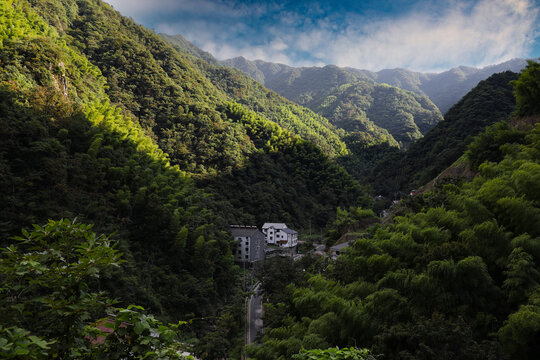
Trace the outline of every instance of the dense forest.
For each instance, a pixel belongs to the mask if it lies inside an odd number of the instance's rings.
[[[441,120],[442,116],[437,107],[424,95],[420,95],[385,84],[379,84],[371,79],[332,65],[321,67],[293,68],[283,65],[267,63],[260,61],[250,62],[240,57],[223,62],[244,71],[255,79],[264,79],[263,84],[289,99],[312,110],[328,119],[332,124],[346,131],[345,136],[353,136],[357,142],[364,141],[364,145],[369,146],[384,143],[405,148]]]
[[[292,226],[325,226],[337,207],[360,203],[368,207],[371,201],[362,186],[327,156],[323,150],[240,103],[213,85],[188,54],[177,51],[154,33],[121,16],[101,0],[33,1],[17,0],[0,3],[1,81],[0,203],[1,246],[8,246],[24,228],[21,244],[2,252],[2,291],[2,351],[7,355],[15,342],[21,346],[19,355],[43,357],[94,356],[82,348],[87,333],[81,326],[102,317],[113,302],[102,298],[99,291],[106,290],[118,306],[141,305],[165,321],[189,320],[184,332],[197,353],[206,354],[238,352],[242,343],[242,307],[241,270],[233,264],[232,239],[227,230],[230,223],[252,223],[273,220],[290,221]],[[94,244],[101,251],[111,243],[123,256],[104,256],[102,263],[82,269],[65,268],[74,272],[69,284],[62,285],[55,275],[65,258],[37,257],[22,261],[21,256],[43,253],[57,254],[82,248],[84,239],[103,238],[100,234],[112,234],[110,243]],[[152,345],[144,335],[159,324],[141,320],[142,328],[132,329],[131,338],[141,335],[141,351]],[[86,295],[74,299],[70,293],[39,297],[57,286],[75,291],[84,284]],[[296,112],[313,122],[325,120],[286,101],[281,111]],[[22,273],[30,287],[21,295],[11,283]],[[51,277],[43,284],[35,277],[47,270]],[[74,257],[76,262],[95,262],[95,258]],[[71,244],[59,243],[79,231]],[[81,344],[81,352],[71,353],[74,343]],[[65,319],[65,326],[54,331],[50,329]],[[326,150],[340,153],[339,140],[335,149],[328,145]],[[16,264],[21,261],[29,265],[24,272]],[[44,239],[39,248],[32,245],[36,238]],[[40,313],[44,314],[37,324],[31,321]],[[33,223],[44,227],[31,233]],[[125,314],[139,313],[135,307]],[[93,233],[84,224],[93,224]],[[65,308],[53,307],[59,301]]]
[[[0,357],[19,359],[183,358],[183,350],[203,359],[239,358],[244,349],[245,270],[233,263],[234,243],[228,225],[281,221],[300,230],[309,228],[322,232],[329,246],[346,235],[357,239],[336,261],[309,255],[298,261],[278,257],[265,263],[256,275],[265,290],[265,333],[260,345],[247,348],[253,359],[373,358],[420,359],[438,357],[461,359],[511,358],[528,359],[536,354],[540,315],[539,304],[540,144],[538,88],[540,65],[532,61],[520,76],[505,72],[486,80],[449,111],[444,121],[428,98],[371,81],[346,84],[357,75],[335,67],[327,67],[327,89],[308,100],[314,108],[307,109],[258,84],[240,71],[225,67],[184,39],[156,35],[99,0],[8,0],[0,2],[0,281]],[[394,156],[407,156],[410,183],[401,181],[400,188],[426,181],[461,155],[475,179],[446,179],[421,195],[404,200],[381,225],[376,214],[373,196],[378,184],[365,170],[378,161],[382,174],[390,174]],[[452,134],[447,146],[457,150],[427,168],[414,162],[414,158],[436,159],[443,133]],[[425,139],[400,151],[434,126]],[[385,183],[398,181],[389,175]]]
[[[287,86],[303,74],[309,74],[310,77],[327,81],[323,86],[329,85],[334,87],[360,80],[369,80],[381,84],[386,84],[410,91],[422,96],[427,96],[440,110],[444,114],[467,93],[481,81],[496,73],[507,71],[518,72],[526,66],[526,61],[522,59],[514,59],[495,65],[487,66],[483,68],[477,68],[462,66],[438,73],[422,73],[400,68],[392,69],[385,69],[375,72],[347,67],[341,68],[330,66],[319,68],[315,67],[301,68],[296,68],[281,64],[271,63],[260,60],[251,61],[241,57],[224,60],[224,64],[240,69],[253,78],[266,86],[279,92],[286,91]],[[302,92],[312,93],[319,90],[306,87]],[[336,72],[330,77],[321,74]],[[285,96],[295,96],[294,92]]]
[[[303,349],[323,349],[333,347],[366,347],[371,354],[389,359],[416,359],[439,358],[466,359],[534,359],[538,354],[540,276],[539,268],[540,204],[540,128],[537,123],[540,118],[539,97],[540,64],[531,61],[518,79],[513,82],[517,108],[511,118],[492,125],[472,140],[464,158],[478,174],[471,181],[456,179],[441,184],[432,190],[405,202],[390,224],[369,226],[369,211],[354,208],[339,210],[335,224],[329,230],[338,236],[345,233],[356,234],[356,240],[336,261],[325,264],[322,258],[304,262],[305,276],[291,277],[292,283],[262,275],[270,303],[265,314],[266,331],[262,340],[262,347],[250,347],[249,352],[255,359],[287,359]],[[272,264],[267,264],[265,271],[272,271]]]
[[[432,102],[428,99],[391,86],[372,83],[363,81],[351,84],[345,84],[331,91],[321,98],[315,99],[307,105],[316,112],[327,118],[335,125],[347,131],[348,136],[355,132],[363,132],[375,138],[367,144],[387,143],[391,146],[399,145],[399,147],[405,148],[442,120],[442,116]]]
[[[447,112],[443,120],[413,144],[404,152],[393,151],[380,162],[372,162],[370,170],[363,172],[378,194],[393,194],[400,191],[408,191],[416,189],[429,182],[460,158],[475,135],[481,132],[487,126],[508,118],[514,110],[515,102],[511,81],[517,80],[517,74],[510,72],[502,72],[482,81]]]

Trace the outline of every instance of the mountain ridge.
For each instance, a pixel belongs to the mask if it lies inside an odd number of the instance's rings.
[[[390,90],[390,86],[377,83],[371,80],[359,80],[358,76],[334,65],[330,65],[320,68],[294,68],[284,65],[260,61],[250,62],[242,58],[243,69],[236,69],[256,83],[260,88],[227,69],[234,69],[229,66],[220,67],[214,62],[204,61],[207,54],[180,36],[173,38],[161,34],[163,39],[195,56],[200,68],[215,84],[237,101],[248,106],[256,111],[265,107],[265,116],[288,128],[286,117],[292,114],[307,111],[300,108],[282,111],[277,116],[269,115],[282,105],[277,103],[271,107],[253,99],[252,93],[259,92],[259,99],[263,98],[272,99],[271,93],[263,94],[267,87],[291,101],[324,117],[316,121],[329,128],[343,140],[351,135],[355,138],[355,142],[363,142],[367,145],[386,143],[398,147],[405,148],[413,141],[419,138],[438,121],[442,120],[442,116],[436,107],[427,98],[419,99],[424,95],[418,95],[398,89]],[[352,83],[365,83],[354,88],[353,95],[349,89],[345,98],[341,87]],[[311,136],[307,138],[324,149],[328,147],[325,143]],[[336,103],[329,110],[321,106],[330,102]],[[265,73],[274,75],[272,79],[264,81]],[[327,136],[328,141],[337,145],[337,140]],[[355,98],[362,98],[362,104],[355,104]],[[303,130],[299,133],[305,137],[310,131]],[[347,152],[337,149],[342,156],[346,156]],[[325,125],[327,117],[331,126]],[[247,74],[241,70],[247,70],[251,75]],[[385,98],[391,99],[386,103]],[[301,129],[295,125],[296,130]]]
[[[526,64],[526,60],[517,58],[500,63],[479,68],[462,65],[439,73],[428,73],[417,72],[403,68],[387,69],[380,70],[376,72],[348,67],[340,68],[353,74],[360,80],[370,80],[380,83],[385,83],[429,97],[437,106],[443,114],[454,104],[480,81],[485,79],[492,74],[508,70],[518,73]],[[277,76],[285,76],[281,73],[309,69],[313,71],[321,70],[327,67],[293,67],[286,65],[269,63],[262,60],[248,60],[242,57],[237,57],[222,61],[225,65],[236,67],[263,83],[271,87]],[[272,66],[279,71],[273,72],[266,71]],[[450,83],[444,86],[438,84]]]

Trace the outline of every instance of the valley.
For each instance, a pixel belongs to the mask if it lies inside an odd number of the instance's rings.
[[[38,359],[184,359],[312,359],[317,358],[400,359],[532,359],[537,355],[540,326],[540,133],[539,62],[517,59],[484,68],[460,67],[435,74],[400,69],[371,71],[339,66],[297,67],[239,57],[221,62],[181,36],[159,34],[136,23],[101,0],[5,0],[0,6],[0,357]],[[246,263],[238,259],[238,240],[230,231],[232,223],[260,227],[269,222],[287,224],[297,236],[288,253]]]

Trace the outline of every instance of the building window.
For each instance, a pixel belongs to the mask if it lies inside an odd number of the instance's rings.
[[[247,252],[250,250],[246,247],[245,250]]]
[[[238,254],[241,254],[241,250],[238,250]]]
[[[245,259],[248,259],[248,255],[245,255]]]

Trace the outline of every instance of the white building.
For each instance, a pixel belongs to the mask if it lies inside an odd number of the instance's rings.
[[[298,240],[298,233],[294,230],[290,229],[283,223],[265,223],[262,228],[262,232],[264,233],[266,242],[268,244],[273,244],[277,245],[281,247],[290,248],[297,246]]]
[[[263,233],[254,226],[232,225],[230,231],[233,236],[235,241],[237,244],[234,252],[235,262],[252,263],[264,259],[265,255],[265,238]]]

